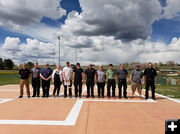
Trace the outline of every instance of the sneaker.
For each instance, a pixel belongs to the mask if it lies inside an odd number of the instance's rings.
[[[30,96],[27,97],[30,98]]]
[[[34,94],[32,97],[36,97]]]
[[[19,98],[23,98],[23,96],[19,96]]]
[[[148,98],[149,97],[145,97],[146,101]]]
[[[156,100],[156,98],[154,97],[151,99]]]

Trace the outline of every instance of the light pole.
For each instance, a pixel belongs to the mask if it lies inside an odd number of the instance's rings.
[[[58,36],[59,44],[59,65],[60,63],[60,35]]]

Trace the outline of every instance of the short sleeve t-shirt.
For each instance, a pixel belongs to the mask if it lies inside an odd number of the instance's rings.
[[[89,68],[85,70],[86,77],[87,81],[94,81],[95,73],[96,75],[96,70],[92,68],[93,69],[89,69]]]
[[[120,70],[122,69],[119,69],[116,74],[117,74],[119,79],[126,79],[126,76],[128,73],[126,69]]]
[[[20,69],[19,71],[20,79],[28,79],[30,74],[31,74],[30,70],[28,69]]]
[[[108,79],[115,79],[115,72],[114,74],[113,70],[108,69],[106,72],[106,75]]]
[[[42,69],[41,69],[40,73],[44,78],[48,78],[53,72],[54,71],[50,68],[46,68],[48,69],[44,68]]]
[[[33,68],[32,71],[32,78],[40,78],[40,70],[42,69],[38,68]]]
[[[71,78],[72,68],[68,67],[64,67],[63,70],[63,72],[66,78],[66,80],[71,80]],[[64,79],[65,81],[65,78]]]
[[[97,73],[97,82],[103,83],[104,81],[105,83],[105,76],[106,76],[104,71],[98,70]]]
[[[134,69],[131,73],[132,77],[132,81],[136,83],[141,83],[141,80],[143,76],[143,72],[140,70],[138,70]]]
[[[151,68],[147,68],[146,70],[145,68],[144,75],[145,77],[146,75],[146,80],[154,80],[155,76],[157,76],[157,71],[153,68],[149,69]]]
[[[75,81],[82,81],[82,73],[84,72],[82,68],[78,68],[80,69],[75,68],[73,71],[75,74]]]

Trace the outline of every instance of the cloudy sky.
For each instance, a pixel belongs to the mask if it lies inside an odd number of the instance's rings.
[[[91,63],[98,64],[107,64],[109,63],[118,64],[126,62],[134,62],[138,61],[143,62],[161,62],[174,61],[180,64],[180,0],[109,0],[8,0],[0,0],[0,57],[5,58],[11,58],[17,64],[23,63],[29,61],[37,61],[41,64],[48,62],[51,64],[58,62],[58,36],[60,36],[61,52],[61,62],[63,65],[65,61],[76,62],[76,50],[77,52],[77,60],[82,64],[87,64]]]

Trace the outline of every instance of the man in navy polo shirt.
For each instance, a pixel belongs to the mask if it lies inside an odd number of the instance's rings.
[[[92,69],[92,64],[90,64],[88,69],[85,70],[86,80],[87,91],[87,95],[86,98],[89,98],[90,94],[90,88],[91,90],[91,97],[94,98],[94,85],[96,81],[96,71],[93,67]]]
[[[120,69],[118,70],[116,74],[117,74],[118,78],[118,82],[119,94],[119,98],[121,98],[122,86],[123,88],[124,91],[123,92],[124,98],[128,99],[127,98],[127,83],[126,78],[128,77],[128,73],[126,69],[124,68],[124,64],[121,64],[120,67]]]
[[[44,68],[42,68],[40,72],[40,76],[42,80],[42,84],[43,94],[43,98],[46,97],[48,98],[49,96],[50,80],[51,79],[53,70],[50,68],[49,69],[47,62],[44,66]]]

